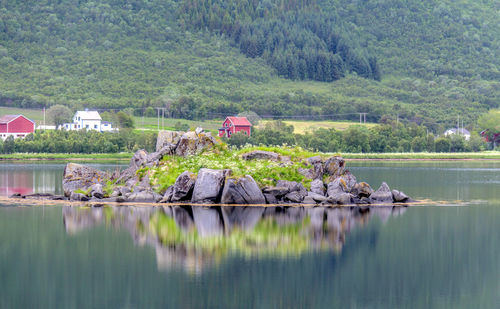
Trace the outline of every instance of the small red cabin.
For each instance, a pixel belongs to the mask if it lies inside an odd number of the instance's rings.
[[[35,132],[35,122],[29,119],[22,115],[5,115],[0,118],[0,137],[4,140],[11,136],[15,138],[22,138],[31,133]]]
[[[250,136],[251,134],[251,128],[252,124],[250,123],[246,117],[227,117],[223,123],[221,128],[219,130],[219,134],[220,138],[225,136],[229,138],[234,134],[237,132],[243,131],[246,135]]]
[[[500,144],[500,133],[490,134],[489,133],[489,129],[488,129],[481,131],[480,134],[486,142],[492,142],[494,147],[498,144]]]

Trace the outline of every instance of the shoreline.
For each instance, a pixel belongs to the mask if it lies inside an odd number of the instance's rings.
[[[349,158],[348,156],[344,158],[347,161],[404,161],[457,161],[496,161],[500,162],[500,158]]]
[[[0,155],[0,162],[17,161],[74,161],[88,161],[92,160],[105,161],[113,161],[111,160],[129,161],[133,154],[129,153],[121,153],[99,154],[73,154],[57,153],[53,154],[43,153],[14,153],[16,154]]]
[[[33,206],[56,206],[61,205],[87,207],[123,206],[150,207],[177,206],[215,207],[295,207],[319,207],[338,208],[355,207],[368,208],[391,207],[425,206],[442,206],[450,203],[451,202],[443,201],[420,200],[404,203],[394,203],[362,204],[346,204],[324,205],[301,203],[277,204],[236,204],[206,203],[173,202],[166,203],[144,202],[122,202],[90,200],[88,201],[66,200],[55,200],[43,198],[23,198],[0,196],[0,203],[14,204],[18,206],[32,207]]]
[[[341,154],[346,160],[355,161],[500,161],[500,151],[490,151],[488,152],[477,152],[455,153],[440,153],[436,152],[430,153],[425,152],[423,153],[345,153]]]
[[[365,154],[359,153],[343,153],[342,156],[349,161],[500,161],[500,152],[488,152],[486,153],[369,153]],[[117,160],[124,161],[128,161],[132,157],[132,153],[89,154],[69,154],[57,153],[53,154],[43,153],[31,153],[29,154],[21,153],[0,155],[0,162],[4,161],[67,161],[71,160],[78,161],[86,161],[90,160],[109,161]]]

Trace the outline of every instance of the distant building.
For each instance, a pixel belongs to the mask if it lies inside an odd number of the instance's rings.
[[[252,124],[250,123],[246,117],[227,117],[223,123],[222,128],[218,129],[220,138],[221,137],[225,137],[224,136],[229,138],[234,134],[241,131],[242,132],[249,136],[251,135],[251,128]]]
[[[40,125],[36,127],[36,130],[55,130],[56,128],[56,126],[52,125]]]
[[[458,128],[460,129],[454,128],[450,128],[452,129],[449,129],[444,132],[444,136],[456,135],[457,134],[461,135],[466,139],[464,140],[469,140],[471,135],[469,131],[463,128]]]
[[[499,145],[500,145],[500,133],[491,134],[487,134],[489,133],[489,129],[487,129],[480,132],[480,135],[484,140],[485,141],[489,143],[492,143],[492,146],[495,147]]]
[[[27,135],[34,132],[35,128],[35,122],[29,119],[22,115],[5,115],[0,118],[0,137],[4,140],[11,136],[15,138],[23,138]]]
[[[84,110],[86,111],[77,111],[74,116],[72,123],[65,123],[60,125],[58,129],[62,129],[71,131],[72,130],[83,130],[81,129],[89,130],[93,130],[101,132],[107,132],[116,130],[112,127],[112,123],[107,121],[102,121],[101,117],[97,111],[90,111]]]

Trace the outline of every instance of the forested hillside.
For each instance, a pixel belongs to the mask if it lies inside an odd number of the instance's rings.
[[[392,118],[424,124],[433,131],[455,122],[458,114],[469,125],[490,108],[499,106],[500,88],[500,5],[498,1],[446,0],[247,0],[241,1],[147,0],[30,0],[0,0],[0,106],[39,107],[60,103],[75,108],[89,107],[112,108],[134,107],[138,115],[148,106],[167,106],[172,116],[191,119],[252,110],[262,115],[286,116],[309,115],[330,119],[356,119],[355,112],[366,112],[369,121]]]

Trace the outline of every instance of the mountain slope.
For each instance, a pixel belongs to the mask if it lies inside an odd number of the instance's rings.
[[[190,22],[186,14],[186,5],[196,1],[134,0],[103,0],[98,3],[84,0],[34,1],[9,0],[0,2],[0,105],[32,107],[61,103],[74,107],[133,108],[138,115],[148,106],[168,106],[172,116],[189,118],[206,117],[235,113],[244,110],[253,110],[260,114],[280,116],[310,115],[330,119],[357,119],[356,112],[367,112],[369,121],[378,121],[382,118],[396,118],[425,124],[432,130],[455,123],[458,114],[471,125],[482,111],[499,106],[500,88],[500,45],[499,4],[495,1],[369,0],[253,1],[255,8],[238,7],[234,17],[221,19],[231,30],[247,23],[249,31],[269,31],[260,20],[279,20],[283,13],[333,17],[338,33],[344,34],[355,53],[367,59],[375,55],[381,75],[381,81],[357,77],[363,73],[343,65],[345,77],[332,82],[309,81],[315,74],[299,74],[300,60],[294,66],[293,59],[300,56],[299,40],[288,43],[280,63],[286,63],[285,70],[272,61],[272,54],[261,53],[249,54],[233,36],[234,31],[222,31],[211,14],[213,7],[205,8],[197,24]],[[232,2],[210,1],[213,5]],[[298,28],[296,38],[304,37]],[[307,48],[309,54],[319,51]]]

